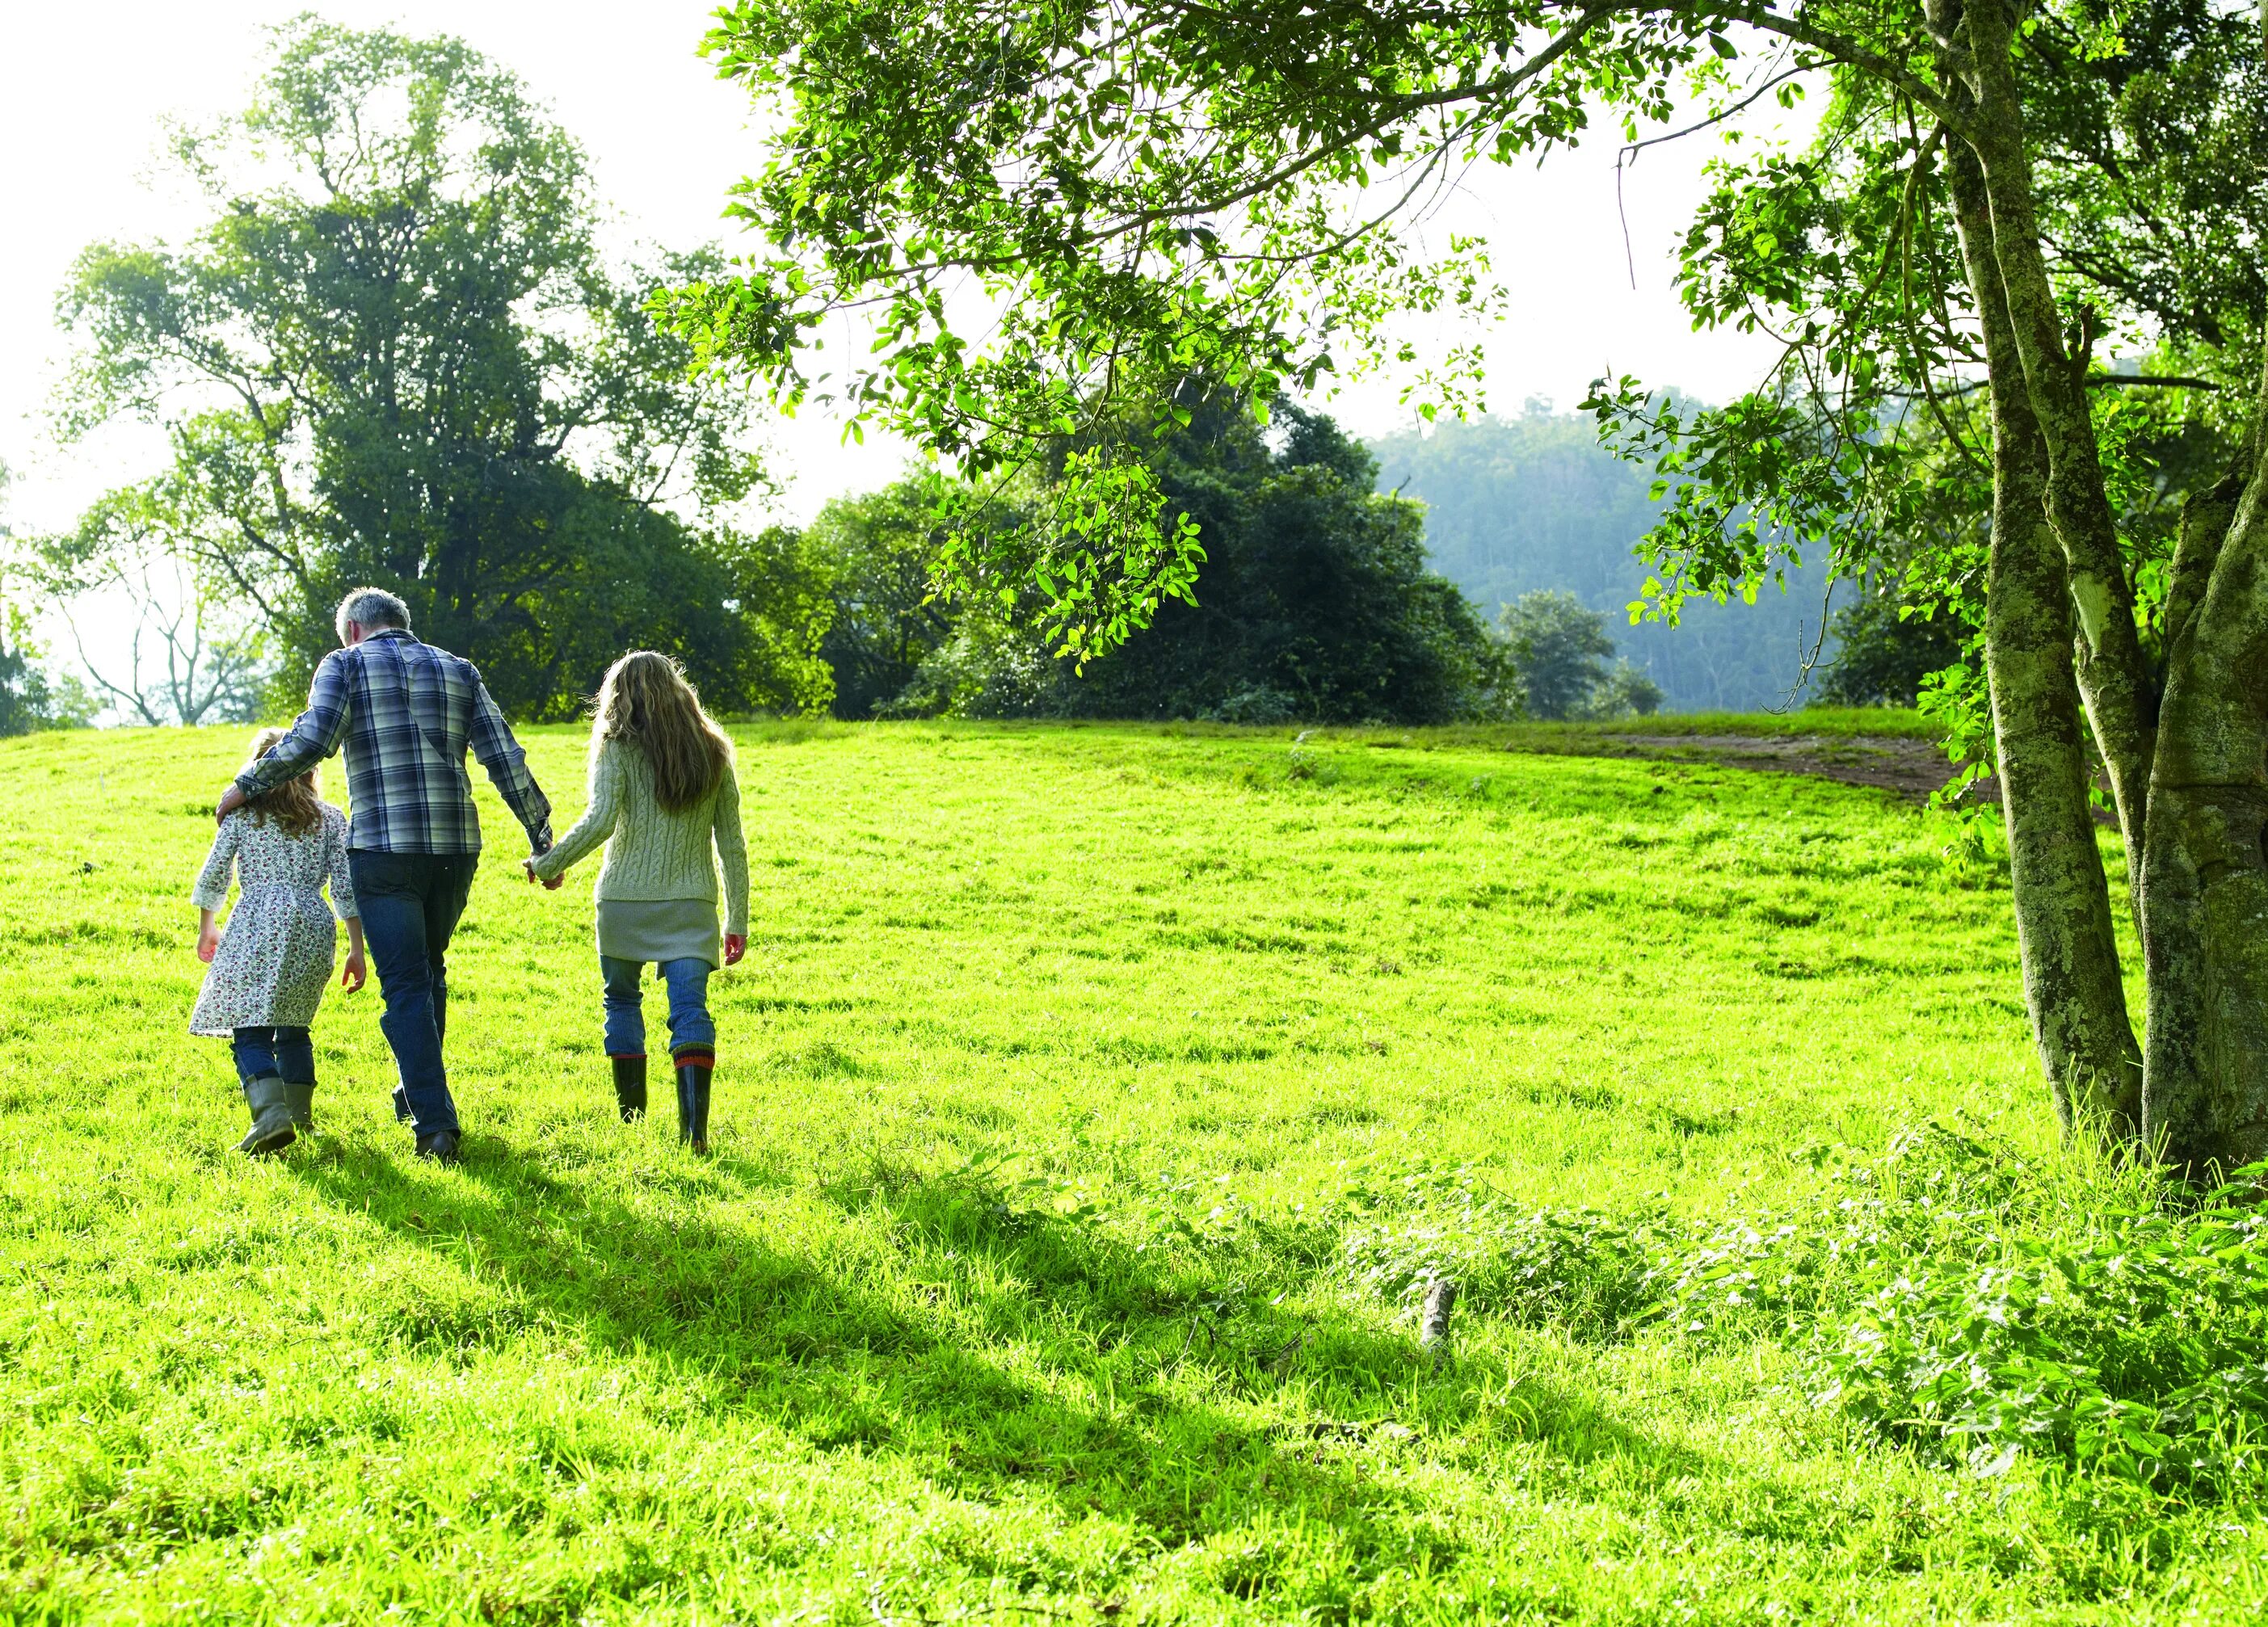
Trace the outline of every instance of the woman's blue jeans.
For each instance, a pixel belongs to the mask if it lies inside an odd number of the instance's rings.
[[[659,978],[668,988],[672,1056],[692,1051],[714,1052],[716,1032],[706,1002],[707,983],[712,969],[706,959],[688,958],[659,962]],[[609,1056],[644,1056],[646,1049],[640,983],[646,963],[601,955],[605,1049]]]

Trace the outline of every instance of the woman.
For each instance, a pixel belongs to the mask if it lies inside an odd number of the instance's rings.
[[[603,984],[603,1030],[621,1115],[626,1123],[644,1115],[646,1106],[646,1050],[639,985],[645,966],[654,964],[668,990],[671,1052],[677,1084],[681,1143],[704,1155],[716,1036],[705,995],[711,973],[741,959],[746,942],[749,877],[730,744],[672,659],[643,650],[623,656],[608,673],[596,699],[590,755],[588,806],[581,817],[548,852],[523,862],[531,880],[550,881],[603,842],[608,849],[595,883],[597,935]],[[723,871],[725,911],[720,956],[718,860]]]

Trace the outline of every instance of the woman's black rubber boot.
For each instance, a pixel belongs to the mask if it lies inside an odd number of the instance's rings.
[[[624,1123],[633,1123],[645,1116],[648,1102],[647,1079],[647,1058],[643,1053],[632,1056],[611,1056],[614,1086],[621,1117]]]
[[[707,1126],[714,1061],[712,1054],[688,1052],[677,1056],[675,1070],[680,1119],[680,1141],[696,1154],[704,1156],[708,1153]]]

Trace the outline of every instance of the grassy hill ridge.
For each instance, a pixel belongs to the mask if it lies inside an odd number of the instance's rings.
[[[1791,1341],[1736,1316],[1716,1336],[1616,1317],[1615,1240],[1824,1201],[1933,1115],[2050,1168],[2056,1161],[2016,993],[2006,892],[1946,855],[1943,835],[1879,791],[1696,764],[1530,755],[1447,734],[1405,751],[1279,731],[791,725],[737,730],[757,893],[748,962],[718,979],[718,1158],[684,1160],[666,1123],[613,1123],[599,1052],[586,872],[551,895],[519,882],[507,816],[481,787],[490,849],[452,965],[452,1055],[469,1141],[460,1171],[418,1166],[387,1110],[375,992],[332,998],[317,1028],[321,1134],[272,1162],[243,1162],[225,1047],[181,1032],[198,978],[187,896],[238,732],[80,733],[0,743],[0,1395],[10,1610],[19,1619],[483,1620],[1336,1620],[2238,1619],[2268,1595],[2253,1517],[2071,1485],[2029,1461],[1987,1483],[1885,1446],[1794,1388]],[[1435,1373],[1413,1347],[1412,1282],[1446,1260],[1471,1273],[1453,1363]],[[579,802],[580,732],[535,730],[530,756],[565,818]]]

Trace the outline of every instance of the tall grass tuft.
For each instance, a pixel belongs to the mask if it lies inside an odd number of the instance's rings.
[[[1705,1344],[1775,1336],[1798,1351],[1797,1382],[1812,1405],[1858,1419],[1883,1439],[1990,1478],[2029,1454],[2052,1469],[2110,1474],[2172,1494],[2210,1498],[2244,1481],[2259,1489],[2268,1459],[2268,1166],[2251,1166],[2203,1196],[2146,1166],[2073,1152],[2029,1160],[2013,1147],[1934,1123],[1902,1131],[1873,1160],[1813,1149],[1825,1180],[1801,1205],[1680,1223],[1658,1211],[1618,1217],[1588,1208],[1522,1209],[1487,1192],[1471,1171],[1418,1171],[1405,1180],[1389,1219],[1360,1215],[1347,1225],[1342,1266],[1356,1290],[1409,1302],[1438,1276],[1455,1278],[1470,1309],[1590,1340],[1622,1340],[1652,1329]],[[1348,1200],[1359,1211],[1378,1199],[1359,1190]]]

